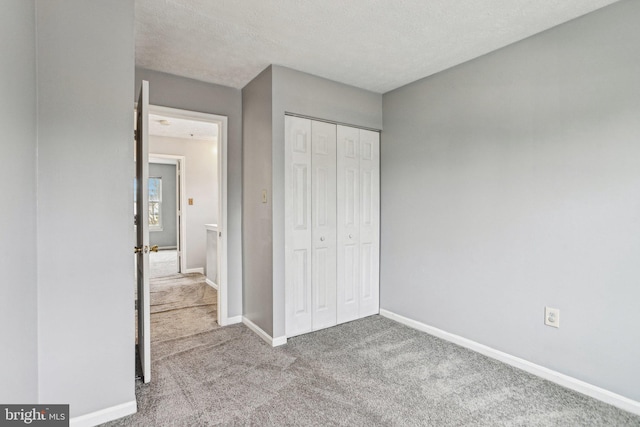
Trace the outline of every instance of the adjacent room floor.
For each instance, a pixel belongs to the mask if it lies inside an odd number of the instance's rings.
[[[151,278],[164,277],[177,274],[178,272],[177,250],[161,250],[157,252],[149,252],[150,276]]]
[[[289,425],[336,425],[357,426],[386,425],[473,426],[517,425],[536,426],[640,426],[640,418],[471,351],[379,316],[371,317],[291,339],[284,347],[272,348],[242,324],[208,330],[188,335],[178,334],[168,323],[200,323],[199,317],[188,311],[176,310],[171,322],[158,321],[165,311],[152,313],[152,333],[165,324],[162,339],[152,344],[152,383],[145,385],[139,382],[136,386],[138,413],[108,424],[112,426],[183,426],[238,425],[276,426]],[[180,320],[180,312],[191,320]],[[201,326],[194,326],[193,333]]]
[[[150,279],[151,327],[152,361],[156,359],[154,348],[154,344],[186,337],[218,328],[217,319],[217,291],[205,283],[205,276],[199,273],[177,274],[168,276]]]

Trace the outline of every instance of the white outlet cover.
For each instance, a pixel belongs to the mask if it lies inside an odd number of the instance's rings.
[[[559,328],[560,314],[560,310],[556,308],[546,307],[545,308],[545,312],[544,321],[545,325],[557,328]]]

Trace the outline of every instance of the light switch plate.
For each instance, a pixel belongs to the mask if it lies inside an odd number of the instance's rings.
[[[262,203],[267,203],[267,190],[262,190]]]

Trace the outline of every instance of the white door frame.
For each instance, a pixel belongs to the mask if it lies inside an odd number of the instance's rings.
[[[229,325],[228,312],[228,291],[227,237],[228,233],[227,208],[227,181],[228,143],[227,139],[228,129],[228,118],[224,116],[154,105],[149,105],[149,113],[171,117],[218,124],[218,142],[217,146],[218,178],[218,246],[217,250],[218,276],[217,321],[220,326]],[[184,183],[184,174],[182,182]]]
[[[178,273],[183,273],[186,269],[186,219],[186,212],[184,208],[185,204],[185,179],[186,157],[177,155],[161,154],[149,153],[149,163],[164,164],[176,164],[176,179],[179,172],[181,178],[175,182],[180,182],[179,188],[177,187],[176,209],[177,213],[176,221],[178,226],[177,231],[177,249],[180,253],[180,261]]]

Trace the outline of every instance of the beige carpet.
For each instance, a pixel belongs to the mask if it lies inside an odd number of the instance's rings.
[[[156,343],[178,339],[213,330],[219,327],[217,323],[217,291],[206,284],[204,275],[197,273],[189,274],[176,274],[159,278],[150,279],[151,340],[152,344],[152,363],[157,356],[154,348]],[[137,309],[136,311],[136,333],[137,337]]]
[[[178,263],[177,250],[161,250],[157,252],[150,252],[149,256],[150,276],[152,278],[168,276],[177,274],[179,270],[178,267]]]
[[[153,360],[154,343],[185,337],[209,331],[218,328],[217,317],[218,292],[206,283],[204,275],[198,273],[180,274],[150,279],[151,301],[151,356]]]
[[[155,343],[189,336],[209,331],[218,328],[217,320],[217,291],[206,284],[204,275],[197,273],[190,274],[177,274],[160,278],[154,278],[150,280],[151,322],[151,342]],[[153,346],[152,346],[152,361],[154,357]]]

